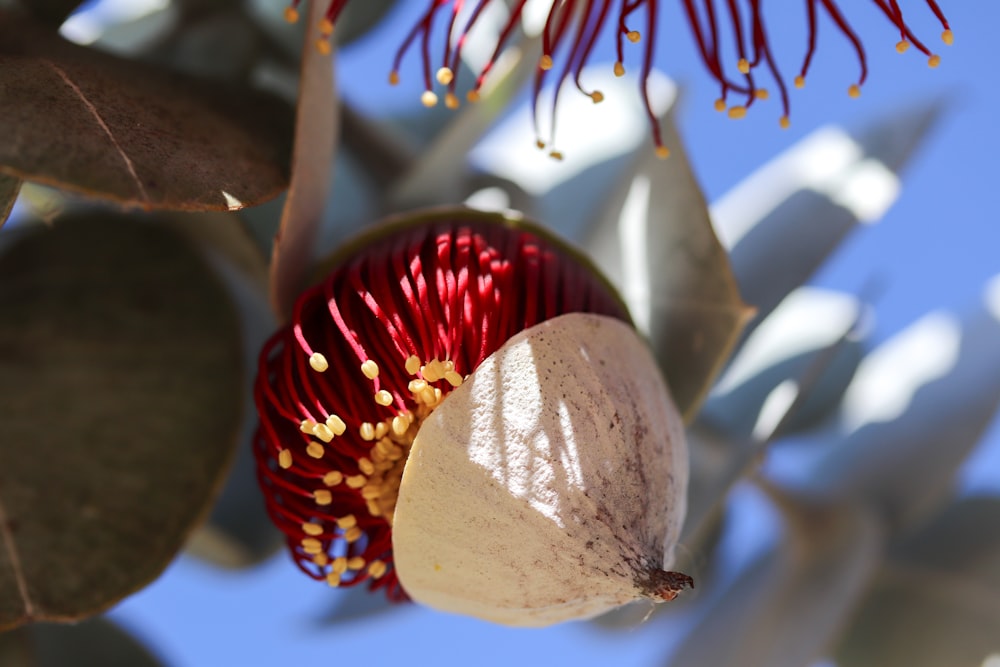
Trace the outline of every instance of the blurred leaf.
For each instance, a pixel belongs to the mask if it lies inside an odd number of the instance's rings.
[[[33,15],[39,20],[57,29],[78,7],[83,4],[83,0],[28,0],[21,4]]]
[[[790,294],[760,326],[750,334],[713,389],[699,417],[737,440],[751,439],[771,392],[790,380],[802,395],[801,404],[782,429],[784,434],[813,425],[836,408],[855,371],[863,353],[862,342],[853,336],[863,310],[860,301],[852,295],[805,286]]]
[[[793,500],[781,501],[790,534],[746,569],[731,587],[716,599],[668,663],[672,667],[803,667],[820,656],[865,588],[878,562],[881,551],[881,531],[876,519],[861,507],[826,508],[806,506]]]
[[[208,213],[197,215],[179,215],[170,217],[171,225],[193,240],[200,248],[208,253],[212,266],[223,279],[240,314],[244,373],[247,385],[243,393],[243,416],[236,458],[206,523],[195,529],[185,546],[187,552],[221,567],[234,568],[253,565],[275,553],[283,543],[283,538],[265,511],[257,482],[255,462],[250,442],[257,427],[257,416],[252,397],[252,382],[256,375],[259,351],[276,326],[267,298],[268,268],[264,257],[249,231],[235,214]]]
[[[396,4],[395,0],[368,0],[364,2],[348,3],[343,14],[338,20],[336,28],[336,38],[339,45],[344,46],[362,37],[382,20],[387,12]]]
[[[859,221],[876,222],[898,197],[900,183],[896,174],[925,139],[944,108],[936,100],[919,105],[911,105],[874,124],[854,138],[838,127],[823,127],[753,173],[712,207],[712,217],[724,246],[729,249],[734,273],[744,298],[757,309],[757,316],[747,329],[747,335],[791,291],[806,282]]]
[[[649,145],[641,147],[619,191],[608,202],[586,245],[597,263],[621,289],[638,328],[647,334],[677,404],[688,422],[695,415],[706,392],[752,311],[742,302],[730,269],[728,258],[714,234],[701,190],[694,178],[672,119],[669,115],[662,123],[665,143],[672,152],[669,160],[658,159]]]
[[[19,178],[10,176],[0,173],[0,228],[2,228],[10,214],[21,188],[22,182]]]
[[[230,210],[256,204],[276,196],[286,187],[290,121],[285,104],[268,95],[172,73],[70,44],[54,33],[14,12],[0,12],[0,99],[4,106],[0,132],[8,139],[0,145],[0,169],[8,174],[143,208],[165,208],[189,210]]]
[[[541,52],[541,38],[525,39],[514,45],[508,46],[503,55],[491,71],[482,90],[482,99],[479,103],[465,105],[434,140],[432,144],[420,152],[418,158],[389,194],[392,211],[421,205],[454,203],[468,195],[469,165],[467,155],[509,105],[535,71]],[[531,150],[531,145],[525,145],[524,150]]]
[[[11,667],[158,667],[164,665],[132,637],[116,625],[103,618],[96,618],[74,625],[36,624],[0,635],[0,665]]]
[[[837,663],[842,667],[883,667],[899,665],[910,667],[978,667],[987,665],[986,656],[1000,656],[1000,534],[1000,499],[982,497],[962,500],[950,506],[919,532],[894,548],[891,559],[880,575],[872,592],[855,618],[836,652]]]
[[[271,261],[271,302],[279,318],[287,317],[310,271],[316,237],[327,197],[334,154],[337,146],[339,125],[337,98],[335,90],[332,57],[319,52],[316,45],[321,36],[320,23],[325,13],[327,3],[311,2],[309,12],[307,33],[303,44],[291,181],[278,232],[275,238]]]
[[[905,523],[934,507],[951,488],[956,470],[979,441],[1000,403],[1000,304],[980,308],[961,319],[945,313],[931,313],[879,346],[863,360],[843,400],[836,440],[811,471],[809,485],[815,492],[843,497],[866,497],[878,502],[892,523]]]
[[[233,451],[242,395],[238,321],[226,292],[192,247],[165,227],[102,213],[29,230],[0,257],[0,461],[0,628],[38,620],[74,620],[99,611],[154,579],[173,557],[217,489]]]

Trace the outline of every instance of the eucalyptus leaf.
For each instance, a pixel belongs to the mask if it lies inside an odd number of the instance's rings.
[[[363,2],[356,2],[348,3],[342,15],[338,20],[336,28],[336,38],[339,44],[344,46],[362,37],[375,27],[396,4],[396,0],[367,0]]]
[[[100,611],[153,580],[177,553],[194,524],[204,515],[232,456],[239,422],[243,383],[238,320],[228,294],[197,252],[167,227],[101,213],[28,230],[0,256],[0,559],[0,628],[38,620],[74,621]]]
[[[1000,499],[993,497],[967,498],[951,505],[920,531],[894,546],[890,559],[835,652],[839,667],[880,667],[902,665],[909,667],[978,667],[989,664],[985,658],[1000,656],[1000,535],[996,529],[1000,522]]]
[[[522,38],[518,44],[507,47],[503,57],[492,70],[482,91],[482,100],[474,104],[467,104],[412,164],[409,170],[392,189],[389,195],[393,210],[429,204],[449,204],[470,194],[467,181],[469,168],[466,156],[509,105],[536,69],[541,52],[541,38]],[[523,150],[531,150],[531,146],[526,144]]]
[[[803,667],[820,657],[865,589],[876,568],[882,549],[882,534],[877,518],[860,506],[818,507],[787,500],[781,502],[789,530],[786,537],[747,568],[730,588],[717,599],[667,663],[672,667]]]
[[[302,53],[294,148],[292,160],[292,178],[271,256],[271,301],[276,313],[283,319],[290,314],[294,301],[309,275],[315,242],[327,197],[333,160],[338,140],[339,121],[332,60],[331,56],[320,52],[316,45],[321,36],[320,23],[325,13],[325,2],[311,2],[306,33]]]
[[[10,214],[21,188],[22,182],[19,178],[0,173],[0,228],[2,228]]]
[[[105,54],[64,41],[57,34],[16,12],[0,12],[0,101],[4,109],[0,129],[5,140],[0,146],[1,173],[139,207],[191,210],[230,210],[254,205],[278,195],[286,187],[291,121],[285,104],[269,95],[182,75]]]
[[[103,618],[95,618],[76,624],[35,624],[0,635],[0,663],[6,667],[160,667],[163,663],[120,627]]]
[[[986,295],[984,304],[961,318],[945,312],[931,313],[876,348],[863,360],[843,399],[835,440],[811,470],[809,486],[816,493],[846,497],[864,496],[879,504],[892,522],[906,523],[933,508],[950,491],[956,471],[987,429],[1000,402],[1000,289],[995,286]]]
[[[690,168],[673,121],[669,115],[662,121],[665,143],[672,152],[668,160],[658,159],[649,145],[640,148],[618,192],[612,196],[585,244],[597,263],[620,288],[638,328],[647,335],[679,409],[690,422],[751,312],[741,299],[726,254],[715,236],[701,190]]]
[[[752,437],[771,392],[784,383],[791,382],[803,395],[802,402],[783,429],[785,434],[813,425],[835,410],[863,355],[863,344],[855,332],[864,308],[858,299],[852,295],[811,287],[803,287],[790,294],[764,322],[750,334],[712,390],[699,418],[737,440],[745,440]],[[806,382],[810,385],[807,389],[801,385]]]
[[[808,280],[859,222],[876,223],[896,199],[901,188],[898,172],[927,136],[943,109],[937,100],[911,105],[873,124],[855,136],[836,126],[820,128],[746,178],[712,207],[712,217],[724,246],[730,251],[733,270],[745,300],[757,309],[757,316],[747,329],[748,334],[788,293]]]
[[[83,2],[83,0],[29,0],[26,2],[22,3],[28,11],[41,21],[57,29]]]

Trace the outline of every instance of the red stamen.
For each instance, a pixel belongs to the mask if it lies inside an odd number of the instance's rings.
[[[577,89],[599,102],[604,96],[588,90],[581,82],[582,72],[590,60],[602,30],[610,23],[615,31],[615,75],[622,76],[625,71],[625,41],[638,42],[641,36],[626,25],[632,13],[645,7],[647,16],[640,89],[658,150],[662,149],[657,121],[649,99],[648,86],[658,25],[655,19],[660,3],[656,0],[621,0],[615,20],[610,15],[615,0],[553,0],[542,35],[542,56],[533,86],[532,115],[538,136],[538,103],[549,69],[553,69],[558,52],[565,59],[555,83],[551,113],[553,140],[555,113],[562,85],[571,74]],[[717,108],[723,111],[730,91],[747,96],[743,107],[730,107],[730,116],[739,117],[767,92],[758,88],[752,71],[763,62],[779,88],[783,110],[782,125],[787,125],[790,104],[787,87],[774,56],[764,24],[761,0],[747,0],[749,11],[737,0],[724,0],[732,27],[732,37],[739,60],[737,67],[744,82],[730,78],[721,60],[722,46],[715,0],[703,0],[700,9],[694,0],[683,0],[682,6],[702,63],[721,88]],[[394,58],[390,80],[395,82],[401,62],[415,39],[420,35],[425,91],[424,104],[435,104],[430,63],[435,60],[430,42],[435,12],[450,3],[450,16],[437,80],[448,88],[447,106],[457,107],[455,92],[462,50],[468,36],[492,0],[479,0],[460,29],[457,25],[460,12],[465,8],[465,0],[427,0],[427,7],[403,41]],[[803,86],[817,48],[817,5],[821,5],[839,31],[852,44],[861,70],[857,82],[848,89],[856,96],[868,73],[865,48],[835,0],[805,0],[807,17],[807,49],[794,85]],[[527,0],[517,0],[509,9],[509,18],[500,31],[492,54],[477,74],[468,97],[474,101],[517,27]],[[900,32],[899,51],[904,51],[911,44],[930,58],[929,64],[934,67],[941,61],[910,29],[898,0],[871,0]],[[936,0],[924,0],[943,28],[942,41],[951,45],[954,36]],[[325,17],[333,23],[349,0],[331,0]],[[296,15],[300,0],[290,0],[289,10]],[[579,22],[570,39],[569,22],[574,19]]]

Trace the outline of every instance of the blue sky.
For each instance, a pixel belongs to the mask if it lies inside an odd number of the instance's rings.
[[[943,53],[942,66],[932,71],[916,51],[901,55],[894,50],[898,35],[871,4],[851,2],[851,18],[868,45],[870,76],[861,99],[850,99],[845,93],[857,70],[852,50],[827,24],[807,89],[793,92],[791,130],[778,129],[776,103],[736,123],[711,110],[716,90],[695,59],[691,41],[677,8],[665,8],[658,47],[660,67],[689,88],[679,119],[692,162],[710,201],[719,197],[758,166],[816,128],[832,122],[854,128],[935,96],[948,99],[950,109],[904,174],[902,197],[879,224],[859,229],[814,279],[817,284],[855,292],[876,273],[884,282],[874,336],[882,340],[929,310],[943,307],[961,309],[979,299],[984,282],[1000,272],[1000,235],[994,198],[1000,166],[1000,134],[996,120],[1000,97],[996,84],[996,26],[1000,24],[1000,3],[941,1],[957,36],[954,47],[939,46],[940,28],[922,2],[903,3],[917,32]],[[511,630],[410,606],[382,617],[323,628],[315,624],[337,594],[304,578],[283,554],[256,570],[226,573],[187,558],[179,559],[160,580],[120,605],[111,615],[143,637],[174,667],[206,667],[222,665],[361,664],[508,665],[512,664],[659,665],[673,630],[654,623],[623,634],[606,634],[583,623],[536,631]],[[366,107],[395,108],[418,100],[384,84],[389,54],[412,18],[398,16],[361,47],[369,51],[345,54],[343,79],[351,98]],[[775,18],[770,27],[787,73],[797,68],[802,39],[801,15],[795,11]],[[1000,429],[994,428],[988,440],[995,471],[1000,449]],[[611,59],[611,52],[598,47],[596,59]]]

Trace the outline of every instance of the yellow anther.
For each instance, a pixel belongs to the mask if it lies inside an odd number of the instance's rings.
[[[408,390],[413,394],[417,394],[423,391],[427,386],[426,381],[419,379],[413,380],[408,383]]]
[[[313,434],[322,441],[328,443],[332,441],[335,433],[325,424],[317,424],[313,429]]]
[[[339,576],[347,571],[347,558],[342,556],[334,559],[331,565],[332,573]]]
[[[595,91],[589,95],[595,104],[600,104],[604,99],[604,94],[600,91]]]
[[[351,476],[346,477],[345,481],[348,487],[355,489],[359,489],[363,487],[367,484],[368,478],[362,474]]]
[[[314,499],[317,505],[328,505],[332,503],[332,495],[330,491],[326,490],[317,490],[313,492]]]
[[[321,459],[324,455],[324,449],[322,445],[318,442],[312,441],[307,446],[306,451],[309,456],[316,459]]]
[[[370,441],[375,439],[375,432],[374,425],[369,422],[365,422],[361,424],[359,429],[359,433],[362,439],[366,441]]]
[[[714,103],[714,109],[718,112],[724,112],[727,107],[725,100],[721,98],[717,98]]]
[[[549,157],[557,161],[561,161],[564,159],[564,155],[561,151],[553,150],[549,152]]]
[[[408,429],[410,424],[403,416],[395,416],[392,421],[392,431],[398,436],[404,435]]]
[[[454,74],[450,68],[446,67],[442,67],[436,71],[436,78],[439,83],[446,86],[452,82],[454,78]]]
[[[374,395],[374,399],[376,403],[382,406],[387,406],[391,405],[393,401],[393,397],[388,391],[384,390],[380,390]]]
[[[312,354],[309,359],[309,363],[313,370],[320,372],[325,372],[329,367],[328,361],[323,354],[317,352]]]
[[[319,53],[325,56],[330,54],[332,52],[332,48],[330,43],[328,39],[324,38],[319,38],[316,43],[316,48]]]
[[[346,424],[338,415],[330,415],[326,421],[326,425],[334,435],[338,436],[342,435],[346,430]]]
[[[626,33],[626,36],[629,41],[633,43],[638,43],[641,39],[641,32],[633,30]]]
[[[389,430],[389,426],[384,422],[380,422],[375,425],[374,435],[374,439],[379,439],[383,437],[388,434]]]
[[[459,108],[460,102],[457,96],[453,92],[448,92],[445,97],[445,106],[449,109],[454,110]]]
[[[316,425],[316,422],[310,419],[301,421],[300,426],[300,431],[308,434],[312,434],[314,429]]]
[[[317,566],[323,567],[328,564],[328,556],[324,553],[321,553],[313,555],[312,560]]]
[[[655,150],[656,156],[660,159],[667,159],[670,155],[670,150],[665,146],[657,146]]]
[[[852,84],[848,90],[848,95],[853,98],[858,98],[861,94],[861,90],[859,84]]]
[[[805,87],[805,78],[801,75],[797,75],[794,80],[794,86],[800,89]]]
[[[370,459],[363,457],[358,460],[358,466],[363,474],[371,476],[374,472],[374,466]]]
[[[625,75],[625,68],[622,62],[616,62],[614,65],[614,73],[616,77],[621,77]]]
[[[910,48],[910,44],[907,40],[902,40],[896,43],[896,51],[901,54],[906,52]]]
[[[308,550],[312,550],[317,553],[322,550],[322,546],[321,542],[317,539],[313,537],[307,537],[301,539],[301,544],[304,549]]]
[[[737,64],[737,69],[743,74],[748,74],[750,71],[750,64],[748,60],[744,58],[740,58]]]
[[[361,364],[362,373],[370,380],[375,379],[379,374],[379,369],[378,365],[375,361],[368,359]]]
[[[399,84],[400,78],[398,71],[392,70],[389,74],[388,80],[390,85],[394,86]]]
[[[951,29],[947,29],[942,32],[941,38],[944,44],[949,46],[953,45],[954,41],[954,34]]]
[[[728,113],[728,117],[731,119],[741,119],[745,117],[747,112],[746,107],[740,106],[734,106],[729,108]]]
[[[406,359],[405,364],[405,368],[406,372],[410,375],[416,375],[419,371],[421,365],[420,360],[417,356],[411,355]]]
[[[928,62],[928,67],[935,68],[939,66],[941,62],[941,58],[939,55],[935,54],[929,57]]]
[[[327,18],[324,18],[320,21],[319,26],[320,31],[324,36],[328,36],[332,34],[334,30],[334,23]]]
[[[294,24],[298,21],[300,16],[298,11],[294,8],[289,6],[285,8],[284,13],[284,19],[286,22]]]
[[[452,386],[454,387],[458,387],[463,383],[463,378],[460,374],[453,370],[450,370],[445,373],[444,379]]]
[[[779,125],[781,129],[788,129],[790,126],[790,120],[788,116],[782,116],[779,120]]]
[[[367,485],[361,489],[361,495],[364,500],[376,500],[382,496],[382,490],[380,486]]]
[[[348,543],[352,543],[358,540],[364,534],[360,527],[355,526],[345,531],[344,538]]]
[[[293,462],[293,459],[291,451],[286,449],[282,449],[279,453],[278,459],[279,465],[282,469],[287,469],[291,467]]]
[[[311,536],[317,536],[323,533],[323,527],[317,523],[306,522],[301,525],[301,527],[304,533]]]
[[[366,562],[364,558],[360,556],[356,556],[347,560],[347,565],[348,569],[353,570],[360,570],[365,567]]]
[[[544,150],[546,146],[545,142],[544,141],[540,139],[536,139],[536,147],[540,150]]]
[[[769,91],[764,88],[760,88],[755,91],[755,97],[759,100],[767,100],[769,97]]]
[[[380,507],[376,501],[372,500],[367,500],[366,502],[368,511],[371,516],[376,517],[381,516],[382,512]]]
[[[327,573],[326,581],[329,586],[334,588],[339,587],[340,583],[340,575],[333,572]]]
[[[337,524],[340,529],[345,530],[349,529],[357,525],[357,519],[353,514],[349,514],[344,516],[337,520]]]
[[[339,485],[344,479],[343,473],[335,470],[325,474],[322,480],[324,485],[331,487]]]
[[[538,66],[540,69],[546,71],[551,69],[555,65],[551,56],[546,54],[546,55],[541,56]]]
[[[433,91],[427,90],[422,93],[421,98],[421,103],[426,107],[430,108],[436,106],[438,102],[438,97]]]
[[[387,564],[380,560],[374,560],[368,566],[368,573],[372,578],[377,579],[383,576],[387,570]]]

